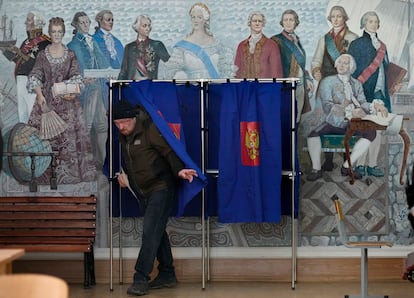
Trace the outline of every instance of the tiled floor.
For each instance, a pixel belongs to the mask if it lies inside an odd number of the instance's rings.
[[[151,290],[149,294],[143,297],[155,298],[160,297],[167,298],[271,298],[342,298],[345,294],[354,295],[359,295],[360,291],[360,284],[355,282],[333,283],[297,283],[294,290],[291,289],[291,283],[251,282],[246,282],[241,281],[237,282],[207,282],[205,289],[201,289],[201,284],[197,283],[179,283],[178,287],[173,289],[167,289]],[[368,293],[373,296],[387,295],[391,298],[407,298],[414,297],[414,283],[404,280],[395,282],[373,282],[369,284],[369,289]],[[125,293],[129,285],[125,284],[124,285],[114,284],[111,292],[108,284],[100,284],[91,289],[83,289],[81,285],[70,285],[70,298],[91,298],[122,297],[132,297]]]

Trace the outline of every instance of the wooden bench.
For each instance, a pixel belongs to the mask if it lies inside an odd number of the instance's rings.
[[[42,197],[0,197],[0,247],[5,248],[23,248],[28,252],[84,252],[84,287],[87,288],[95,284],[94,257],[93,248],[96,232],[96,197],[92,195],[90,196]]]

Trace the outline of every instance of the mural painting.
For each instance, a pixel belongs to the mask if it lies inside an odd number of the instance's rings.
[[[354,116],[364,107],[364,113],[378,112],[410,115],[414,112],[410,106],[414,98],[413,30],[410,23],[414,10],[412,1],[396,0],[351,1],[333,0],[310,0],[276,1],[230,1],[224,6],[218,1],[206,1],[196,6],[194,1],[145,1],[138,8],[134,1],[72,1],[50,10],[51,0],[28,2],[1,0],[0,7],[2,19],[0,37],[0,123],[6,145],[11,138],[23,138],[22,128],[12,130],[18,122],[41,130],[41,117],[52,109],[62,121],[63,128],[54,122],[56,135],[38,139],[36,146],[59,152],[57,156],[40,158],[37,176],[38,194],[54,192],[64,194],[96,192],[101,199],[99,217],[101,231],[98,246],[107,247],[108,181],[102,169],[106,153],[108,91],[106,84],[110,78],[130,80],[156,79],[169,80],[177,79],[192,80],[227,78],[297,77],[301,79],[297,92],[300,166],[303,173],[301,179],[299,220],[301,245],[335,245],[335,220],[329,199],[334,192],[345,200],[350,220],[355,219],[355,232],[397,239],[400,244],[411,244],[403,186],[398,183],[402,146],[399,136],[377,132],[358,140],[351,154],[357,182],[350,184],[341,141],[332,137],[330,150],[317,134],[309,138],[310,128],[316,128],[320,119],[314,114],[324,115],[323,95],[342,84],[346,106],[355,105]],[[282,217],[281,222],[260,224],[247,223],[223,224],[211,219],[211,246],[285,246],[290,244],[290,217]],[[199,218],[171,218],[169,226],[173,246],[200,246]],[[2,195],[31,194],[27,179],[21,182],[11,173],[9,164],[4,160],[0,179]],[[322,83],[331,76],[344,78],[334,63],[342,54],[350,54],[355,61],[355,72],[347,72],[348,80],[327,84]],[[126,245],[137,246],[136,239],[141,227],[140,218],[125,218],[122,228]],[[399,67],[401,75],[391,90],[385,82],[390,81],[386,71],[390,62]],[[51,159],[56,161],[57,189],[52,189],[50,183],[50,168],[40,171],[42,165]],[[65,165],[69,160],[83,165],[75,169]],[[356,105],[351,99],[363,97]],[[411,123],[403,123],[409,130]]]

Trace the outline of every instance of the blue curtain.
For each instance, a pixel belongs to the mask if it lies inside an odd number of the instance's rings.
[[[142,104],[149,112],[159,129],[170,136],[172,142],[178,142],[167,123],[178,123],[180,128],[180,144],[178,149],[184,151],[191,162],[192,167],[201,168],[201,132],[205,131],[206,141],[205,156],[206,170],[219,170],[219,178],[206,173],[197,184],[198,190],[191,190],[185,199],[179,199],[177,207],[172,215],[181,216],[201,216],[201,197],[200,190],[204,186],[206,216],[219,216],[219,222],[278,222],[281,215],[291,215],[291,180],[281,176],[282,170],[291,171],[291,84],[248,82],[216,84],[211,83],[205,88],[201,88],[199,84],[180,84],[173,82],[160,82],[142,81],[121,85],[115,85],[112,92],[114,101],[127,98],[132,104]],[[246,140],[246,135],[241,136],[241,123],[258,125],[260,160],[260,164],[253,166],[244,166],[241,162],[242,147]],[[138,205],[135,198],[126,190],[119,190],[117,182],[113,183],[114,202],[113,206],[114,216],[119,216],[119,196],[122,195],[122,215],[126,217],[133,216],[140,216]],[[114,126],[114,172],[119,171],[117,130]],[[295,206],[298,206],[299,179],[296,179],[295,192]],[[205,123],[201,125],[201,104],[204,104]],[[200,101],[200,92],[204,93],[204,101]]]
[[[139,82],[133,82],[122,88],[121,95],[121,100],[127,100],[133,104],[141,104],[147,111],[150,115],[153,121],[164,137],[179,157],[183,162],[187,168],[192,168],[198,171],[198,175],[191,184],[185,180],[180,181],[177,198],[177,207],[176,216],[183,216],[186,205],[207,185],[207,179],[198,167],[187,153],[185,146],[185,138],[179,110],[178,102],[175,85],[171,83],[156,82],[148,81],[143,81]],[[174,134],[169,125],[175,125],[179,131]],[[128,215],[123,212],[124,217]],[[176,138],[178,133],[179,139]]]
[[[280,103],[278,99],[280,92],[281,84],[262,84],[258,82],[228,83],[220,86],[222,99],[220,113],[220,132],[218,154],[219,175],[218,180],[218,217],[220,222],[279,222],[281,214],[280,189],[282,166],[282,147],[280,119]],[[216,87],[211,85],[210,90]]]

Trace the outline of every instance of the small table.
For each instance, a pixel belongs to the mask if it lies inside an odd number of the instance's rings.
[[[371,121],[367,120],[363,120],[360,118],[351,118],[349,126],[346,133],[344,142],[345,146],[346,156],[349,166],[350,165],[348,169],[350,178],[350,184],[354,184],[354,176],[350,158],[350,140],[355,131],[380,130],[386,130],[388,126],[383,126]],[[402,137],[404,144],[404,153],[402,158],[402,162],[400,174],[400,184],[404,186],[404,178],[406,166],[406,163],[409,151],[410,143],[410,139],[408,135],[402,127],[398,134]]]
[[[0,249],[0,275],[13,273],[12,272],[12,262],[20,257],[24,255],[25,251],[24,249],[18,248],[16,249]]]

